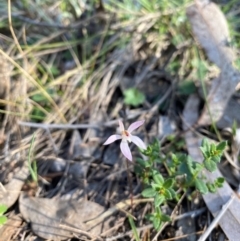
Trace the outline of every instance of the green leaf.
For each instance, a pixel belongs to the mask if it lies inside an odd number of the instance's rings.
[[[217,190],[215,185],[211,183],[207,183],[207,186],[209,190],[209,192],[213,193],[217,192],[215,191]]]
[[[210,160],[204,160],[203,163],[206,169],[211,172],[215,171],[217,168],[217,166],[215,162]]]
[[[155,151],[159,153],[160,152],[160,148],[161,144],[159,140],[156,138],[155,139],[152,145],[154,150]]]
[[[162,212],[159,206],[157,207],[155,207],[155,215],[158,215],[160,218],[160,216],[162,213]]]
[[[213,153],[216,151],[216,145],[213,143],[211,143],[210,146],[210,152]]]
[[[171,61],[168,65],[167,68],[167,72],[170,72],[170,74],[173,74],[179,71],[180,67],[181,67],[181,63],[179,61],[173,60],[175,61]]]
[[[159,186],[159,184],[157,184],[153,182],[152,181],[151,185],[154,190],[158,191],[163,187]]]
[[[205,138],[202,140],[201,147],[206,148],[209,146],[209,142],[207,138]]]
[[[163,179],[162,175],[157,173],[158,174],[154,174],[153,177],[154,181],[161,186],[162,186],[164,182],[164,177]]]
[[[187,156],[187,160],[186,161],[188,169],[190,172],[190,173],[194,175],[195,173],[194,162],[190,156]]]
[[[152,222],[153,222],[153,221],[155,217],[153,214],[146,214],[145,217],[147,219]]]
[[[216,147],[217,150],[223,152],[225,149],[227,145],[227,141],[222,141],[224,142],[220,142]]]
[[[164,190],[164,195],[166,199],[172,199],[173,198],[171,192],[167,189]]]
[[[46,97],[42,94],[36,94],[32,96],[32,100],[36,102],[43,102],[47,101]]]
[[[134,235],[134,237],[136,241],[140,241],[140,240],[137,229],[136,228],[135,224],[132,217],[128,216],[128,219],[132,230]]]
[[[203,155],[204,159],[207,159],[209,156],[205,147],[200,147],[200,149]]]
[[[46,118],[46,113],[41,110],[37,107],[34,107],[32,111],[31,116],[32,120],[37,120],[35,121],[44,120],[45,116]]]
[[[140,150],[141,152],[142,153],[146,156],[150,157],[152,154],[152,149],[151,145],[147,146],[147,149],[143,150]]]
[[[156,191],[152,188],[148,188],[142,191],[142,196],[145,197],[154,197],[156,195]]]
[[[171,156],[171,160],[172,158],[173,162],[177,164],[181,162],[178,161],[178,156],[176,154],[172,153]]]
[[[2,225],[6,223],[7,221],[7,217],[5,216],[0,216],[0,225]]]
[[[163,195],[156,195],[154,199],[154,206],[157,207],[161,205],[159,204],[162,204],[164,200],[165,199]]]
[[[186,80],[188,81],[185,81],[181,83],[180,84],[178,88],[178,92],[183,95],[189,95],[195,92],[196,91],[196,87],[193,81]]]
[[[163,185],[164,188],[168,189],[172,187],[174,183],[174,180],[171,178],[170,178],[166,180],[165,181]]]
[[[221,159],[221,157],[219,156],[214,156],[210,159],[216,163],[219,163]]]
[[[179,176],[183,176],[185,178],[183,179],[182,180],[186,179],[185,180],[186,183],[190,183],[192,179],[193,175],[190,171],[188,166],[186,162],[184,162],[180,164],[178,174]]]
[[[223,187],[223,185],[225,181],[226,180],[222,177],[218,177],[215,181],[215,185],[219,188]]]
[[[189,155],[187,159],[187,164],[190,171],[192,175],[197,176],[198,174],[202,169],[202,165],[194,161],[193,160]]]
[[[161,224],[161,221],[159,217],[155,217],[153,221],[154,228],[157,230],[158,230]]]
[[[52,74],[54,77],[60,74],[60,72],[58,68],[56,68],[58,67],[54,65],[50,67],[50,70]]]
[[[2,204],[0,206],[0,215],[4,214],[7,210],[8,208],[6,205]]]
[[[206,183],[204,181],[200,179],[196,179],[195,181],[195,185],[198,190],[203,194],[204,194],[208,193],[208,189]]]
[[[201,150],[204,157],[206,158],[210,157],[210,144],[208,140],[209,139],[204,138],[202,141],[200,149]]]
[[[172,158],[173,162],[177,165],[183,162],[187,159],[187,156],[184,154],[181,153],[179,154],[174,155],[176,154],[172,154]]]
[[[45,96],[47,95],[43,93],[40,93],[32,95],[32,97],[31,97],[33,101],[38,102],[42,102],[40,103],[45,104],[49,103],[49,101],[48,97]],[[54,95],[54,93],[53,89],[46,89],[47,94],[51,97],[55,96]]]
[[[138,90],[134,88],[130,88],[124,91],[124,103],[130,105],[134,106],[138,106],[143,103],[144,103],[145,99],[145,95],[141,92]]]
[[[218,177],[216,180],[218,184],[219,183],[223,184],[225,181],[226,180],[222,177]]]
[[[134,171],[138,176],[142,176],[143,174],[143,168],[140,166],[139,165],[135,165],[134,167]]]
[[[161,221],[163,222],[167,222],[171,221],[171,220],[170,216],[163,214],[161,216]]]
[[[171,188],[167,190],[171,193],[172,199],[176,197],[177,195],[175,191],[173,191],[175,190]]]
[[[193,164],[194,170],[194,174],[196,174],[200,172],[203,168],[201,164],[200,163],[194,162]]]
[[[145,168],[152,166],[151,165],[149,162],[139,158],[137,158],[136,162],[141,166]]]

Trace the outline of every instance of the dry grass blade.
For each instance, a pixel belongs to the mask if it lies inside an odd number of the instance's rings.
[[[8,63],[4,57],[0,56],[0,70],[1,68],[0,77],[0,99],[2,100],[1,104],[5,105],[6,107],[5,106],[6,111],[9,111],[9,105],[10,85],[10,73],[12,68],[11,67]],[[3,120],[0,129],[0,142],[2,142],[4,138],[4,129],[6,125],[8,120],[8,116],[6,114],[3,118]]]

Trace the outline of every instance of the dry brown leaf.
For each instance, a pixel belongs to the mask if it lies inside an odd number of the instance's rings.
[[[0,203],[6,205],[8,208],[12,206],[17,200],[20,194],[22,188],[25,182],[25,181],[29,175],[29,169],[25,166],[23,166],[15,175],[10,182],[6,184],[2,189],[0,186]]]
[[[13,237],[16,233],[16,230],[19,229],[23,221],[20,215],[14,215],[13,217],[9,217],[7,221],[0,229],[0,236],[2,241],[14,240]]]
[[[104,211],[104,208],[98,204],[90,201],[65,200],[30,197],[28,197],[22,194],[19,199],[19,205],[20,211],[26,221],[31,223],[32,231],[40,237],[45,239],[56,240],[62,240],[73,237],[73,234],[78,235],[82,235],[87,236],[92,238],[95,237],[101,233],[101,225],[96,226],[93,228],[84,223],[96,217]]]
[[[235,91],[235,88],[240,79],[240,73],[236,70],[235,70],[230,64],[225,66],[225,67],[220,74],[220,76],[213,81],[212,86],[207,98],[207,105],[205,105],[204,109],[198,122],[199,125],[207,125],[213,122],[213,121],[216,122],[225,117],[223,115],[226,110],[229,101],[232,95]],[[208,113],[210,112],[211,114]]]
[[[227,236],[229,240],[239,240],[240,232],[240,202],[239,198],[235,198],[230,206],[224,215],[220,220],[219,223],[221,227]],[[222,206],[229,200],[234,193],[230,186],[225,182],[222,188],[218,189],[216,193],[210,193],[203,196],[205,202],[214,217],[221,211]],[[197,120],[198,116],[197,112],[199,105],[200,100],[195,96],[191,96],[188,100],[184,110],[184,115],[183,113],[185,123],[184,130],[188,130],[189,126],[192,126]],[[194,134],[191,130],[186,131],[185,138],[187,145],[189,155],[196,161],[202,163],[202,155],[199,148],[201,141],[199,137]],[[222,176],[218,170],[212,173],[208,172],[205,173],[208,181],[213,182],[217,178]]]

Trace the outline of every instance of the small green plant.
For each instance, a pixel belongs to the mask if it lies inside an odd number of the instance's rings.
[[[147,217],[151,222],[152,220],[153,225],[156,230],[158,230],[162,227],[161,226],[163,223],[171,221],[170,217],[167,215],[162,213],[161,209],[159,208],[161,207],[156,207],[155,212],[152,214],[147,215]]]
[[[0,207],[0,226],[6,223],[7,221],[7,217],[4,215],[3,215],[7,210],[8,209],[6,205],[1,204]]]
[[[216,145],[212,143],[210,144],[207,139],[205,139],[202,141],[202,145],[200,148],[202,153],[204,157],[204,163],[203,161],[204,166],[208,171],[213,172],[217,167],[217,163],[219,163],[224,150],[227,144],[226,140],[222,142],[217,145]]]
[[[190,156],[182,154],[173,154],[168,158],[161,158],[160,153],[160,146],[157,141],[148,147],[143,153],[147,158],[147,160],[137,159],[137,163],[135,170],[145,185],[142,195],[149,198],[150,197],[154,198],[154,208],[155,210],[152,214],[148,215],[148,219],[153,222],[155,229],[159,230],[164,222],[170,221],[170,217],[162,213],[161,208],[160,207],[169,200],[178,200],[179,198],[177,190],[182,190],[186,192],[190,190],[196,190],[203,194],[210,192],[216,192],[217,188],[223,187],[224,178],[218,178],[212,182],[207,181],[204,172],[208,171],[212,172],[215,171],[227,144],[226,140],[217,144],[210,143],[206,138],[202,142],[200,149],[203,155],[204,159],[203,163],[195,162]],[[166,168],[168,173],[168,177],[163,176],[156,167],[156,163],[162,163]]]
[[[145,99],[145,95],[141,92],[138,90],[134,88],[130,88],[125,91],[124,92],[124,103],[130,105],[135,106],[133,107],[139,106],[139,105],[144,103]]]

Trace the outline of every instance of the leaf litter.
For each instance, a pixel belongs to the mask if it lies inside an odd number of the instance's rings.
[[[215,194],[203,195],[204,203],[200,196],[190,198],[183,196],[177,204],[171,203],[164,206],[165,212],[171,215],[175,221],[165,224],[158,233],[153,231],[153,226],[145,219],[145,215],[151,211],[153,199],[141,199],[141,184],[130,166],[134,197],[132,211],[129,199],[131,192],[127,179],[127,172],[117,144],[107,148],[102,145],[109,135],[115,132],[119,119],[128,124],[145,118],[146,126],[136,133],[148,144],[157,136],[161,141],[162,155],[168,158],[168,153],[173,151],[188,152],[194,159],[201,161],[199,137],[204,135],[213,136],[208,127],[214,120],[220,128],[231,127],[234,120],[239,121],[239,115],[228,106],[239,102],[235,91],[239,78],[239,72],[233,65],[235,51],[226,44],[229,37],[228,27],[224,16],[219,8],[213,3],[197,0],[190,6],[185,5],[158,13],[142,12],[140,16],[132,14],[132,19],[124,18],[125,11],[117,11],[117,7],[105,9],[103,1],[93,7],[82,1],[85,12],[75,7],[75,15],[65,15],[60,10],[65,8],[60,4],[50,4],[49,9],[56,10],[54,17],[42,2],[41,11],[29,13],[25,5],[12,4],[13,27],[18,41],[12,37],[7,26],[0,27],[6,31],[1,36],[0,67],[0,106],[1,130],[0,135],[1,157],[0,175],[1,179],[0,203],[8,206],[8,222],[0,228],[0,236],[6,240],[34,240],[38,238],[53,240],[133,240],[133,233],[127,220],[128,215],[132,217],[136,225],[136,229],[142,240],[196,240],[209,224],[206,220],[211,214],[215,217],[234,192],[228,183]],[[188,90],[181,93],[176,90],[188,76],[194,76],[195,70],[190,67],[194,51],[189,43],[195,43],[194,48],[200,48],[189,35],[182,41],[176,39],[176,26],[171,22],[167,31],[163,29],[162,37],[155,33],[159,22],[166,20],[186,11],[195,37],[206,52],[207,57],[220,68],[221,72],[212,82],[209,93],[204,97],[207,101],[200,114],[198,102],[202,101],[198,95],[188,96]],[[219,226],[212,231],[212,240],[222,237],[231,240],[237,240],[239,228],[238,198],[234,198],[233,202],[219,221]],[[37,161],[38,180],[37,184],[32,180],[27,165],[27,159],[33,132],[36,136],[32,162]],[[136,101],[124,103],[124,96],[131,87],[143,94],[146,101]],[[182,26],[180,22],[177,28],[182,36],[188,33],[180,30]],[[39,9],[34,1],[30,7],[34,9]],[[137,153],[133,146],[130,147],[135,158]],[[199,88],[198,80],[193,79],[195,87]],[[10,19],[5,10],[3,18]],[[182,137],[187,144],[180,145]],[[10,7],[1,3],[2,9]],[[166,174],[164,166],[158,167]],[[21,21],[22,27],[17,26],[17,21]],[[214,175],[222,176],[218,170]],[[214,178],[209,174],[208,179]],[[206,203],[208,210],[204,209]]]

